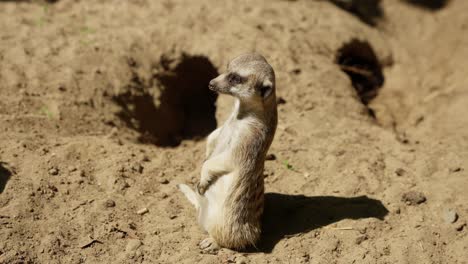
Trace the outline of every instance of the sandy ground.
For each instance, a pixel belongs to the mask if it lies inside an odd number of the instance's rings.
[[[0,263],[468,263],[468,117],[468,1],[365,1],[367,6],[352,6],[346,0],[250,1],[183,0],[83,1],[62,0],[51,3],[36,1],[2,1],[0,10]],[[279,128],[270,152],[277,158],[266,162],[265,174],[267,197],[263,239],[257,248],[242,253],[223,249],[216,255],[202,255],[196,244],[206,236],[197,225],[193,208],[175,188],[178,183],[196,183],[203,158],[206,137],[229,113],[232,101],[224,96],[218,98],[207,90],[208,81],[222,71],[229,60],[240,53],[255,50],[263,54],[276,70],[278,95],[282,98],[279,107]],[[144,215],[136,213],[143,208],[149,209]]]

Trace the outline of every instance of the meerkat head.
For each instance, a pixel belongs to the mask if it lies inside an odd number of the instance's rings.
[[[210,81],[209,86],[211,90],[237,97],[241,101],[265,102],[275,98],[275,74],[273,68],[268,63],[264,57],[256,53],[247,53],[239,56],[233,59],[227,66],[227,72],[222,74]]]

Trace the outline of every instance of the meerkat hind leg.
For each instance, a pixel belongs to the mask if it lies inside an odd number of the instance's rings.
[[[217,254],[217,253],[220,249],[219,245],[217,243],[213,238],[209,237],[200,242],[199,245],[199,246],[202,251],[202,253],[209,254]]]

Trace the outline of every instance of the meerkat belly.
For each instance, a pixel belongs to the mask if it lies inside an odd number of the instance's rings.
[[[231,190],[234,179],[234,172],[232,172],[222,176],[205,192],[204,197],[205,197],[204,202],[199,221],[205,230],[209,232],[210,229],[215,225],[223,222],[224,205],[225,201]]]

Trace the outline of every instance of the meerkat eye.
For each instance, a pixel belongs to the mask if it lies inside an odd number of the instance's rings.
[[[232,85],[236,85],[241,83],[242,81],[242,77],[239,75],[235,73],[230,73],[227,77],[228,82]]]

